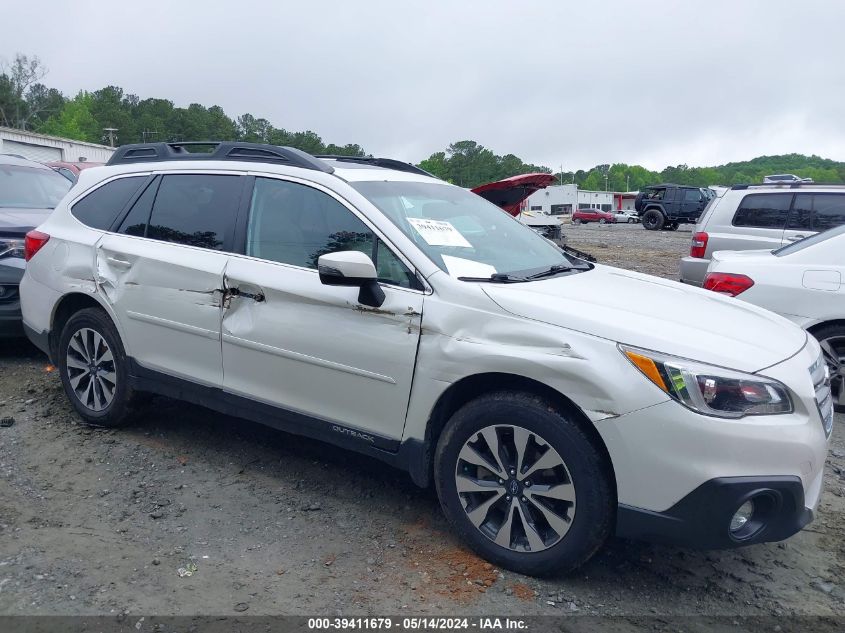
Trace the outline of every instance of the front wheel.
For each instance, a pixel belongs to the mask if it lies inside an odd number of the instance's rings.
[[[582,222],[582,220],[578,218],[574,219],[573,219],[572,223],[575,225],[580,225]]]
[[[603,224],[602,225],[607,223],[607,220],[603,218],[599,219],[599,224]]]
[[[439,440],[435,456],[435,482],[443,510],[456,532],[481,556],[497,565],[523,574],[538,575],[571,571],[585,562],[602,546],[611,531],[614,515],[615,499],[608,466],[601,452],[569,413],[561,412],[538,396],[514,392],[497,392],[471,401],[454,414]]]
[[[60,375],[65,392],[75,410],[87,422],[94,425],[112,427],[126,423],[135,408],[137,397],[129,385],[127,362],[124,349],[116,328],[106,313],[99,308],[87,308],[76,313],[65,324],[59,341],[58,360]]]
[[[812,333],[821,345],[825,361],[830,371],[831,389],[834,404],[836,411],[845,412],[845,326],[837,325],[828,325],[817,330]]]

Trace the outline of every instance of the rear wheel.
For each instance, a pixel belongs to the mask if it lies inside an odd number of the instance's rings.
[[[58,350],[58,359],[60,374],[65,393],[80,416],[88,423],[100,426],[118,426],[128,421],[137,401],[136,395],[129,385],[127,363],[124,349],[114,324],[103,310],[96,308],[87,308],[76,313],[66,323],[61,334]]]
[[[636,223],[636,220],[633,218],[628,218],[627,221],[627,223]]]
[[[523,574],[538,575],[571,571],[589,559],[602,545],[610,533],[614,515],[615,499],[607,465],[602,454],[570,415],[559,411],[538,396],[513,392],[499,392],[475,399],[454,414],[440,438],[435,455],[435,478],[438,494],[445,514],[459,535],[481,556],[500,566]]]
[[[577,219],[573,219],[572,222],[575,225],[580,225],[582,222],[583,221],[579,218],[575,218]]]
[[[602,218],[598,220],[599,224],[606,224],[607,222],[607,220],[603,218]]]
[[[665,218],[659,210],[655,209],[650,209],[642,216],[642,224],[645,229],[650,230],[659,230],[664,226]]]
[[[840,412],[845,412],[845,326],[839,325],[831,325],[820,328],[812,333],[820,343],[826,363],[830,371],[831,383],[831,389],[836,410]]]

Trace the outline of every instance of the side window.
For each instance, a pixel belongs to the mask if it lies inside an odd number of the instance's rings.
[[[118,233],[142,237],[146,235],[147,227],[158,187],[159,181],[155,179],[146,189],[136,201],[129,212],[121,223],[117,231]]]
[[[684,202],[700,202],[702,198],[702,194],[700,190],[694,189],[688,189],[684,191]]]
[[[676,190],[672,188],[668,188],[664,190],[662,198],[665,202],[672,202],[675,198]]]
[[[230,240],[239,203],[242,181],[240,176],[200,174],[163,175],[155,200],[146,234],[148,238],[217,250],[223,250]]]
[[[812,222],[813,194],[800,193],[795,196],[795,201],[791,210],[786,228],[796,230],[812,230]]]
[[[380,281],[407,287],[417,287],[418,282],[410,270],[382,243],[378,240],[370,229],[348,209],[329,195],[306,185],[268,178],[256,178],[247,230],[246,254],[257,258],[314,269],[321,255],[339,251],[358,250],[370,256],[376,265]]]
[[[776,229],[784,229],[792,198],[792,194],[753,194],[745,196],[739,206],[733,220],[733,225],[750,227]]]
[[[813,207],[814,214],[813,217],[812,230],[819,232],[845,224],[845,195],[837,194],[814,194]]]
[[[95,229],[108,230],[127,203],[147,179],[147,176],[133,176],[113,180],[99,187],[72,206],[71,214],[84,224]]]

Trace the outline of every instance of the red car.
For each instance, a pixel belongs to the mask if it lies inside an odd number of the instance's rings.
[[[578,224],[592,222],[597,222],[601,224],[612,223],[616,223],[616,219],[614,214],[610,212],[605,212],[598,209],[580,209],[573,212],[572,217],[572,223],[577,225]]]
[[[75,183],[81,171],[84,169],[103,165],[103,163],[95,162],[75,162],[56,161],[44,163],[46,166],[50,167],[69,180],[70,182]]]

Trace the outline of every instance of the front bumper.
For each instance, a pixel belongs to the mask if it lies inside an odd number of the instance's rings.
[[[23,260],[18,258],[5,258],[0,261],[0,338],[15,337],[20,337],[24,336],[21,320],[21,309],[19,293],[19,285],[24,272],[25,264]]]
[[[813,520],[813,510],[806,507],[803,485],[799,477],[782,476],[778,477],[734,477],[713,479],[704,483],[666,511],[655,512],[621,504],[618,509],[616,534],[620,537],[698,549],[725,549],[765,542],[780,541],[794,535]],[[731,533],[730,525],[733,515],[748,500],[755,502],[755,510],[745,527]]]
[[[680,271],[680,280],[684,283],[701,287],[703,284],[710,261],[709,259],[696,258],[688,256],[681,258]]]

